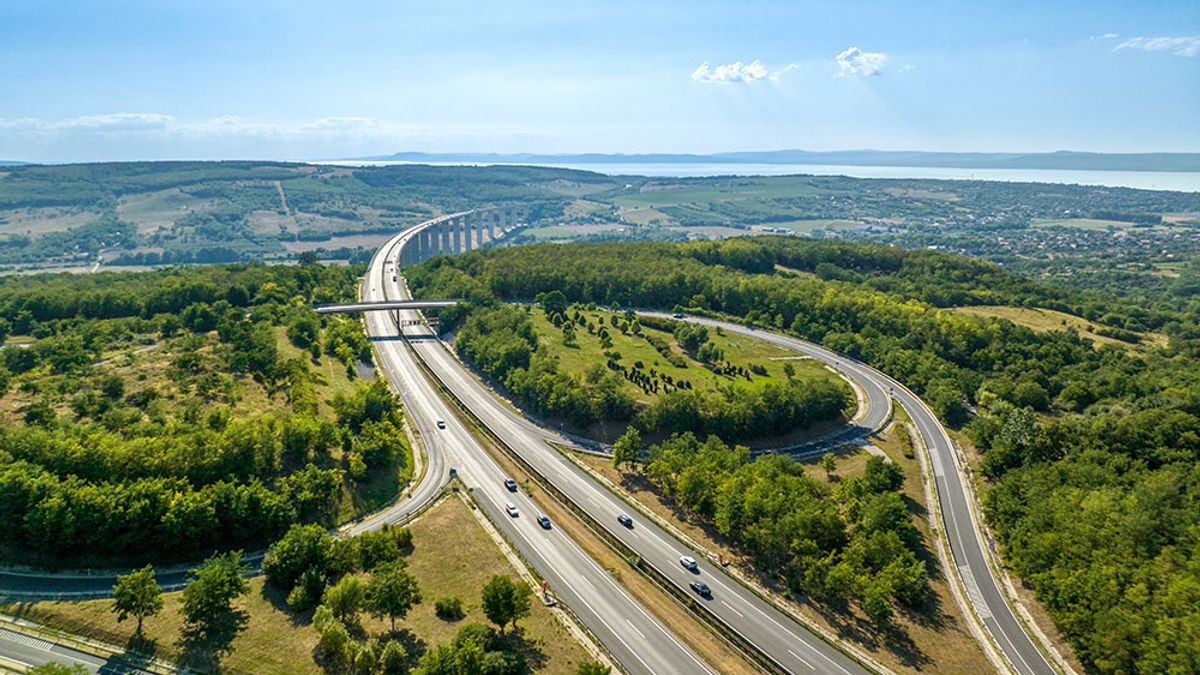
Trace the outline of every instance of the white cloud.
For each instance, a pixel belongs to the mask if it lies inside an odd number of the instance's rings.
[[[1101,36],[1104,39],[1115,39],[1119,37],[1119,35],[1115,33],[1107,33]]]
[[[705,61],[692,73],[691,78],[696,81],[705,82],[753,82],[761,80],[768,76],[768,69],[757,59],[745,65],[740,61],[728,64],[711,67],[709,62]]]
[[[836,60],[839,67],[839,75],[844,76],[850,75],[867,76],[880,75],[889,58],[885,53],[873,52],[866,52],[856,47],[850,47],[837,55]]]
[[[751,83],[767,79],[773,82],[777,82],[790,73],[801,68],[797,63],[789,64],[778,70],[771,72],[760,60],[756,59],[747,64],[739,61],[728,64],[713,66],[706,60],[692,73],[691,78],[695,81],[708,83],[725,82]]]
[[[1182,36],[1178,37],[1136,37],[1127,39],[1116,46],[1113,51],[1124,49],[1137,49],[1147,51],[1168,51],[1176,56],[1187,57],[1193,57],[1200,56],[1200,36]]]

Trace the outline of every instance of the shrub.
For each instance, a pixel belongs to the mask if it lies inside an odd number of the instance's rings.
[[[435,612],[438,617],[447,621],[453,621],[462,619],[465,615],[463,608],[461,599],[456,596],[444,596],[435,600]]]

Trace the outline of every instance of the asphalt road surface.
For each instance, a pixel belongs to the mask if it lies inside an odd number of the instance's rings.
[[[115,661],[107,660],[35,637],[5,628],[0,628],[0,653],[8,660],[29,667],[55,662],[66,665],[81,665],[91,673],[113,674],[120,673],[142,673],[146,671]]]

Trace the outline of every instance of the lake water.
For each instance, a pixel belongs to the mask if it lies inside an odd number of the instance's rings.
[[[1200,172],[1101,171],[1087,170],[1013,169],[982,169],[796,164],[673,163],[538,163],[544,166],[592,171],[612,175],[634,175],[658,177],[695,177],[725,175],[768,176],[797,174],[838,175],[862,178],[970,180],[1072,184],[1193,192],[1200,192]],[[375,161],[329,161],[314,163],[356,166],[410,164],[415,162]],[[460,163],[427,162],[436,165],[452,165]]]

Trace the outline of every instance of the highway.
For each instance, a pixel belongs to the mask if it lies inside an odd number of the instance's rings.
[[[652,616],[605,570],[599,567],[582,548],[553,525],[547,530],[536,524],[537,505],[522,491],[511,492],[502,484],[506,475],[422,373],[411,350],[441,344],[425,325],[404,326],[404,338],[399,338],[393,312],[379,311],[367,313],[367,330],[376,347],[381,367],[389,374],[403,400],[411,422],[424,439],[432,474],[436,461],[444,472],[455,468],[460,480],[490,519],[549,586],[552,593],[567,606],[605,647],[628,673],[710,673],[714,672],[658,620]],[[364,282],[363,298],[369,301],[395,299],[403,294],[400,282],[391,283],[396,249],[415,231],[410,229],[387,242],[373,259]],[[520,514],[512,518],[504,509],[511,503]],[[400,316],[406,322],[420,317],[401,311]]]
[[[929,455],[951,554],[969,601],[1011,668],[1023,675],[1057,672],[1016,617],[988,563],[982,537],[975,525],[970,507],[972,495],[957,467],[957,453],[946,431],[925,403],[899,382],[872,367],[806,341],[737,324],[696,317],[686,319],[753,336],[793,349],[826,363],[856,382],[866,395],[866,411],[846,433],[848,438],[876,429],[890,417],[893,397],[907,411]],[[636,521],[631,530],[617,525],[616,516],[629,508],[543,441],[554,432],[539,427],[504,404],[437,340],[424,339],[411,344],[439,380],[498,437],[568,498],[592,515],[615,536],[683,588],[692,577],[675,561],[686,552],[678,541],[649,522]],[[705,604],[720,618],[750,640],[788,671],[854,672],[862,667],[837,650],[830,647],[719,570],[701,565],[700,575],[713,589],[713,599]],[[395,299],[410,299],[402,280],[379,274],[380,283],[393,285]]]
[[[846,675],[867,672],[860,664],[820,639],[707,560],[700,560],[697,574],[684,570],[678,558],[695,553],[651,521],[638,514],[545,442],[547,433],[512,410],[484,387],[425,327],[405,327],[408,343],[436,376],[485,426],[568,498],[598,521],[605,529],[683,591],[693,596],[722,621],[749,639],[782,669],[794,673],[816,672]],[[370,299],[409,299],[402,275],[393,283],[393,273],[377,255],[368,274],[373,288]],[[393,319],[384,312],[371,312],[371,335],[379,335]],[[713,591],[710,599],[699,598],[687,585],[696,578],[707,583]],[[411,415],[415,408],[445,405],[440,402],[404,399]],[[411,230],[384,245],[383,252],[403,244]],[[621,526],[616,517],[624,513],[633,519],[633,528]],[[680,672],[681,662],[666,661],[668,672]],[[402,311],[399,317],[407,323],[419,315]],[[395,253],[383,258],[395,259]]]

